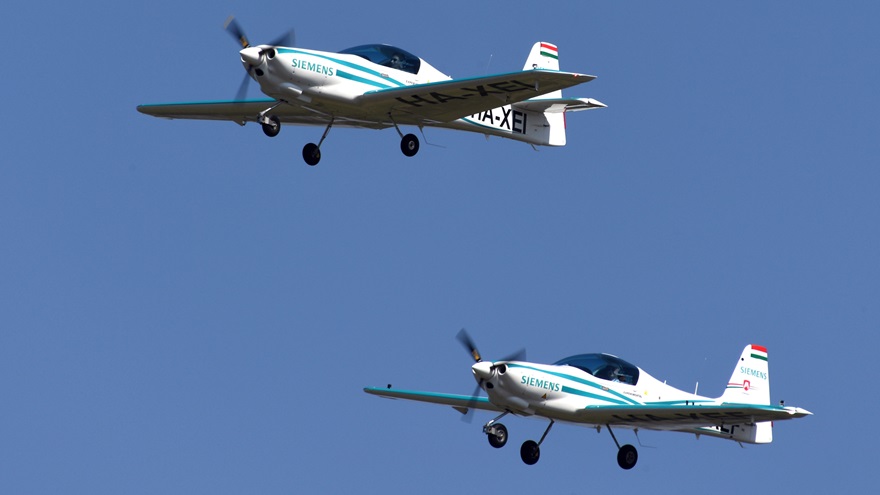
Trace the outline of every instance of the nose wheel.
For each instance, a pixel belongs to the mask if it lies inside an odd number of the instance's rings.
[[[266,118],[261,124],[262,129],[265,135],[269,137],[275,137],[280,133],[281,127],[280,121],[277,116],[271,115]]]
[[[497,423],[487,428],[486,432],[489,444],[495,448],[501,448],[507,443],[508,435],[507,429],[502,423]]]

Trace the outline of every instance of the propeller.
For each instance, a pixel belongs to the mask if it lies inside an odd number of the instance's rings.
[[[262,62],[265,49],[261,48],[252,47],[248,38],[241,26],[233,16],[229,16],[224,23],[224,30],[228,32],[242,47],[241,54],[243,62],[248,63],[246,73],[236,93],[236,97],[235,101],[243,101],[246,95],[251,77],[251,70]],[[295,42],[295,31],[291,29],[271,42],[267,45],[272,47],[279,46],[292,46]]]
[[[472,357],[475,363],[482,363],[482,357],[475,343],[466,330],[462,328],[455,337],[462,344]],[[476,398],[482,388],[484,382],[484,378],[479,378],[476,387],[471,395],[474,399],[468,405],[467,410],[462,419],[466,422],[471,423],[473,416],[474,405],[476,402]],[[492,364],[489,369],[493,371],[504,362],[513,361],[522,361],[526,359],[526,350],[523,348],[515,352],[498,360],[498,365]]]

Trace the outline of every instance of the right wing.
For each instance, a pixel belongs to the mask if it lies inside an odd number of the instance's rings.
[[[386,388],[367,387],[363,389],[366,393],[392,399],[401,399],[417,401],[451,406],[461,412],[466,412],[467,409],[479,409],[498,412],[503,412],[503,410],[494,405],[486,397],[460,395],[420,391],[415,391]]]

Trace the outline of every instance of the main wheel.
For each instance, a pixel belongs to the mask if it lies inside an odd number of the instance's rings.
[[[627,444],[620,448],[617,455],[617,460],[620,467],[626,470],[630,469],[635,466],[638,459],[638,454],[636,449],[634,446]]]
[[[488,440],[491,446],[495,448],[500,448],[504,446],[507,442],[508,436],[508,432],[505,426],[501,423],[493,425],[494,433],[487,433]]]
[[[302,152],[303,158],[306,163],[311,166],[317,165],[321,158],[321,153],[319,148],[316,144],[312,143],[307,143],[304,147]]]
[[[280,121],[277,116],[272,115],[267,118],[272,122],[270,123],[261,123],[262,129],[265,135],[269,137],[274,137],[278,135],[281,129]]]
[[[536,442],[531,440],[527,440],[522,444],[521,449],[521,457],[524,463],[528,465],[533,465],[538,462],[540,455],[540,450],[539,446]]]
[[[410,157],[416,155],[419,150],[419,140],[415,135],[411,134],[407,134],[402,138],[401,143],[401,150],[405,156]]]

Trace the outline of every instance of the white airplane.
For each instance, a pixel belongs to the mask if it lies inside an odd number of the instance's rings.
[[[325,126],[324,132],[317,144],[309,143],[303,149],[303,157],[307,164],[316,165],[321,159],[321,146],[333,126],[379,129],[394,127],[401,137],[401,149],[405,156],[413,156],[419,151],[419,139],[413,134],[403,134],[399,126],[440,127],[476,132],[523,141],[532,145],[562,146],[566,144],[565,112],[606,107],[592,98],[562,98],[561,89],[592,81],[595,76],[559,71],[558,50],[554,44],[539,42],[534,45],[522,71],[464,79],[454,79],[440,72],[424,60],[400,48],[378,44],[357,46],[337,53],[281,46],[287,38],[271,44],[252,46],[237,23],[230,17],[225,28],[241,43],[240,58],[247,73],[235,100],[227,101],[139,105],[138,111],[153,116],[172,119],[225,120],[244,125],[248,122],[259,122],[266,136],[275,137],[283,124]],[[244,100],[249,78],[256,81],[268,99]]]
[[[740,443],[763,444],[772,442],[772,422],[804,417],[813,414],[801,408],[771,405],[767,349],[758,345],[746,345],[723,394],[717,398],[704,397],[677,389],[658,380],[636,366],[610,354],[580,354],[563,359],[551,365],[526,362],[523,350],[515,356],[492,362],[484,361],[467,333],[462,330],[457,337],[468,348],[476,362],[471,368],[478,387],[471,396],[388,388],[364,388],[365,392],[386,398],[411,400],[451,406],[463,414],[477,408],[502,413],[482,426],[491,446],[499,448],[507,444],[508,429],[497,421],[509,414],[544,418],[550,421],[539,441],[526,440],[520,450],[522,461],[531,466],[539,460],[541,444],[556,421],[586,425],[599,431],[605,426],[618,448],[617,461],[622,469],[631,469],[637,462],[638,454],[634,445],[620,445],[612,428],[634,429],[637,437],[639,429],[683,432],[732,440]],[[480,388],[486,391],[488,398],[476,396]]]

